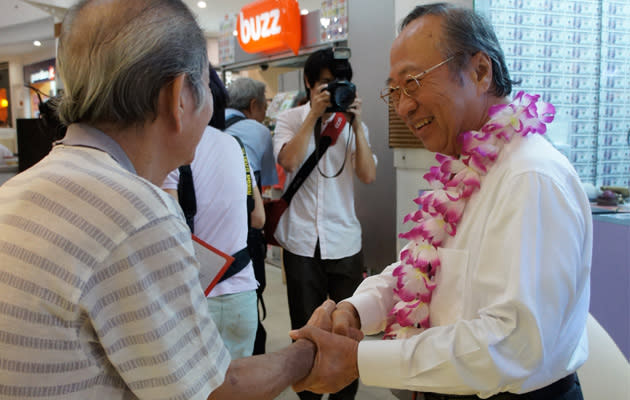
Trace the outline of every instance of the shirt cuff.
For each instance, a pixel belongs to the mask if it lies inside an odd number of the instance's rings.
[[[358,312],[361,324],[361,330],[365,333],[370,335],[382,332],[385,328],[387,310],[382,310],[383,305],[378,300],[373,293],[359,293],[361,294],[356,294],[352,297],[345,300],[353,305]]]
[[[359,374],[364,385],[394,388],[403,388],[402,381],[405,377],[406,372],[402,369],[403,340],[364,340],[359,343],[357,359]]]

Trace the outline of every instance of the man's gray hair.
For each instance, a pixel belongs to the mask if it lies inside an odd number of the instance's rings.
[[[245,77],[234,79],[227,88],[229,97],[228,107],[239,110],[245,110],[249,108],[252,99],[256,99],[263,104],[266,102],[265,93],[265,84],[259,81]]]
[[[444,57],[455,56],[454,64],[460,69],[467,63],[471,56],[480,51],[486,53],[492,61],[493,83],[491,90],[494,95],[501,97],[509,95],[515,82],[510,79],[503,52],[492,26],[488,20],[473,10],[445,3],[436,3],[418,6],[407,15],[400,25],[400,32],[413,21],[423,16],[430,15],[443,17],[443,43],[441,43],[442,52]]]
[[[183,73],[186,77],[186,82],[192,87],[197,107],[202,105],[208,93],[201,75],[208,69],[208,62],[205,36],[187,6],[180,0],[135,0],[98,2],[90,0],[82,0],[70,9],[64,19],[59,42],[57,62],[59,71],[64,87],[64,92],[57,107],[60,120],[67,125],[78,122],[89,124],[108,123],[125,128],[156,119],[159,91]]]

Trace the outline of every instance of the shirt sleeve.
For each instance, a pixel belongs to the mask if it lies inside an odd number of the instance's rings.
[[[457,320],[454,324],[433,327],[409,339],[382,341],[364,341],[359,344],[358,365],[364,384],[447,394],[478,394],[482,399],[503,391],[521,393],[540,388],[575,371],[584,360],[574,356],[584,346],[583,335],[589,305],[590,242],[588,217],[582,204],[579,183],[570,184],[558,183],[540,173],[527,172],[509,179],[496,193],[497,202],[491,213],[481,239],[481,254],[475,276],[464,278],[471,287],[472,297],[463,300],[477,311],[474,318]],[[358,292],[357,308],[362,319],[374,310],[381,318],[388,307],[391,295],[384,290],[394,283],[381,278],[367,293]],[[362,301],[368,294],[376,299]],[[370,322],[368,328],[376,328],[375,322]]]
[[[299,130],[302,123],[303,122],[296,118],[298,109],[289,109],[279,114],[276,120],[276,124],[273,137],[273,150],[274,158],[276,161],[283,146],[292,139]]]
[[[156,222],[152,222],[135,231],[111,252],[110,256],[88,281],[81,303],[88,311],[91,322],[106,355],[131,390],[140,399],[168,399],[173,398],[204,399],[223,382],[230,361],[230,357],[207,310],[206,299],[202,291],[198,276],[199,271],[189,232],[183,222],[175,216],[168,216]]]
[[[162,189],[167,189],[176,190],[178,186],[179,178],[179,169],[175,169],[168,174],[163,184],[162,185]]]
[[[276,169],[276,161],[274,155],[272,137],[269,131],[267,129],[266,135],[263,146],[264,146],[264,150],[261,161],[261,186],[267,186],[274,185],[278,183],[278,177]]]
[[[369,128],[367,126],[364,122],[362,122],[362,126],[364,131],[365,137],[369,147],[372,148],[371,145],[369,132]],[[375,166],[378,166],[378,159],[373,150],[372,152],[372,156],[375,163]],[[355,155],[353,151],[353,160]],[[356,146],[355,144],[355,148],[356,150]]]
[[[361,329],[365,334],[372,335],[380,333],[385,329],[387,316],[394,304],[392,293],[397,281],[391,272],[401,263],[397,262],[387,267],[378,275],[371,276],[362,281],[352,297],[345,300],[351,303],[358,311],[361,323]]]

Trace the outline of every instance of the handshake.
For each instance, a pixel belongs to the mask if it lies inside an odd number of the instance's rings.
[[[312,316],[304,327],[298,330],[293,330],[289,334],[293,340],[306,339],[314,343],[316,348],[316,353],[311,371],[307,376],[293,385],[293,390],[300,392],[306,390],[317,393],[333,393],[337,392],[359,377],[357,358],[358,342],[363,339],[363,334],[360,330],[360,319],[355,309],[350,303],[344,302],[337,305],[331,300],[327,300],[313,312]]]

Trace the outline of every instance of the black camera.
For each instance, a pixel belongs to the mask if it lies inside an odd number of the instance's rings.
[[[325,112],[345,112],[354,101],[356,96],[356,87],[352,82],[345,80],[335,80],[329,83],[326,90],[330,93],[331,106],[326,109]]]

